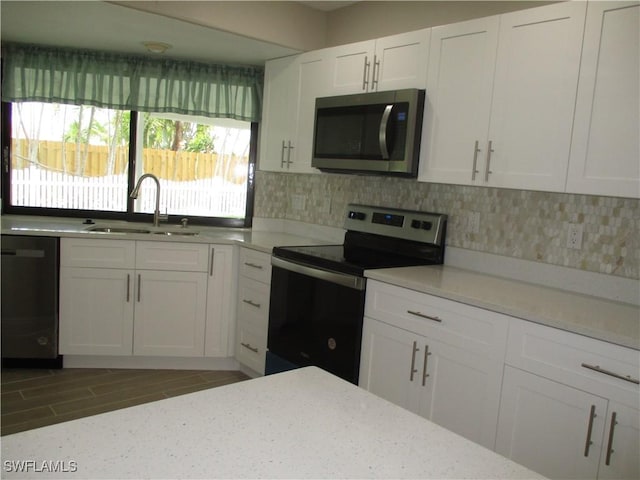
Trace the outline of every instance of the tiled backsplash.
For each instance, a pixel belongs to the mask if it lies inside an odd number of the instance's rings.
[[[344,214],[348,203],[358,203],[445,213],[449,215],[447,245],[467,249],[634,279],[640,278],[640,201],[632,199],[424,183],[413,180],[385,177],[326,174],[313,175],[276,173],[258,171],[257,175],[254,216],[259,217],[295,220],[333,227],[342,227]],[[567,248],[569,223],[583,226],[582,249]]]

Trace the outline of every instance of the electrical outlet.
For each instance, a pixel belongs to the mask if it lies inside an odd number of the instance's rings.
[[[583,224],[568,224],[567,244],[567,248],[580,250],[582,248],[583,230]]]
[[[474,233],[479,233],[480,229],[480,213],[478,212],[470,212],[468,216],[468,228],[469,232]]]

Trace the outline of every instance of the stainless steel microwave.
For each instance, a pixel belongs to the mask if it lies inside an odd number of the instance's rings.
[[[324,171],[346,173],[364,173],[416,177],[417,173],[425,95],[425,91],[416,89],[401,90],[316,98],[312,166]]]

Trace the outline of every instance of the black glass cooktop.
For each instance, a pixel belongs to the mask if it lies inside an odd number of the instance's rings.
[[[363,276],[365,270],[372,269],[429,264],[434,262],[427,259],[422,259],[405,255],[400,251],[394,252],[374,250],[360,247],[354,248],[342,245],[318,245],[314,246],[301,246],[279,247],[274,248],[273,256],[327,270],[340,272],[354,275]]]

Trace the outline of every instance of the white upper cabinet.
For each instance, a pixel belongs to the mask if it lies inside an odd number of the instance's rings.
[[[558,4],[508,14],[501,16],[489,138],[493,152],[488,152],[484,177],[490,185],[537,190],[564,191],[569,156],[586,6],[586,2],[563,2]]]
[[[435,182],[465,184],[481,182],[479,170],[483,161],[487,142],[498,37],[499,17],[495,16],[449,25],[434,27],[432,31],[422,145],[420,167],[420,180]]]
[[[639,198],[640,191],[640,4],[636,2],[588,2],[587,16],[575,116],[572,146],[566,190],[572,193],[596,194]]]
[[[331,74],[328,95],[337,95],[412,88],[424,88],[426,76],[430,34],[430,28],[346,45],[324,50]]]
[[[261,127],[259,168],[262,170],[284,172],[313,173],[318,171],[311,167],[311,159],[314,119],[315,98],[324,95],[328,83],[327,79],[328,71],[319,52],[311,52],[307,54],[267,61],[265,69],[265,89],[262,126]]]
[[[563,2],[558,4],[514,12],[508,14],[434,28],[427,86],[426,122],[424,127],[419,180],[425,181],[467,184],[563,192],[566,178],[586,7],[586,2]]]

